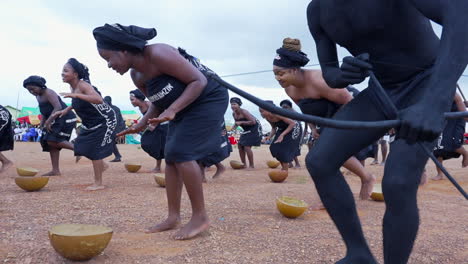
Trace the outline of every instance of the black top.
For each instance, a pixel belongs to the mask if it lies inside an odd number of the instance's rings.
[[[126,125],[122,115],[121,112],[120,108],[114,105],[111,105],[111,106],[115,113],[116,117],[117,124],[116,131],[120,132],[120,131],[124,130]]]
[[[256,123],[253,125],[240,125],[244,131],[246,131],[251,130],[254,126],[255,128]],[[250,121],[246,118],[241,118],[239,119],[235,119],[235,121]]]
[[[297,104],[303,113],[306,114],[322,117],[332,117],[338,110],[342,105],[333,102],[324,98],[319,99],[303,99],[299,100]],[[359,94],[359,90],[351,86],[345,88],[351,93],[354,98]]]
[[[285,122],[282,120],[280,120],[280,121],[272,123],[273,126],[278,128],[282,130],[282,129],[286,129],[289,125]]]
[[[148,98],[158,109],[163,110],[167,109],[183,92],[187,85],[174,77],[170,76],[171,75],[162,74],[146,82],[146,85],[148,94]],[[205,66],[200,63],[198,59],[186,53],[183,49],[179,48],[178,50],[180,54],[199,70],[208,78],[215,73]],[[213,89],[208,84],[203,91],[199,98],[204,94],[208,93],[207,89]]]
[[[39,102],[39,106],[40,112],[44,119],[48,119],[52,113],[54,108],[52,104],[49,102]],[[65,120],[74,118],[76,117],[74,113],[70,111],[62,118],[65,118]],[[58,95],[58,97],[59,101],[61,105],[61,110],[65,109],[67,106],[61,99]]]
[[[72,98],[72,105],[76,113],[81,119],[82,123],[85,127],[90,129],[95,127],[101,124],[106,123],[106,117],[103,115],[106,108],[110,108],[108,104],[102,103],[104,104],[92,104],[86,101],[76,98]]]

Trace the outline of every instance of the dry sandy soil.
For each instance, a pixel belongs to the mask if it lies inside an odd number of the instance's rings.
[[[0,262],[5,263],[72,263],[57,254],[49,243],[47,232],[52,226],[62,223],[77,223],[106,225],[114,229],[114,235],[107,249],[88,263],[333,263],[345,255],[345,247],[335,227],[326,212],[309,210],[302,216],[296,219],[287,219],[278,212],[275,205],[276,197],[286,195],[302,199],[312,206],[318,205],[318,197],[313,184],[305,168],[291,170],[288,179],[283,183],[272,183],[267,176],[268,169],[265,162],[271,158],[267,145],[254,150],[257,168],[253,171],[228,169],[223,176],[204,185],[205,197],[212,227],[200,237],[187,241],[176,241],[171,238],[175,231],[152,234],[144,234],[144,229],[164,219],[167,211],[165,189],[157,187],[149,170],[153,167],[153,160],[135,145],[119,145],[125,161],[137,161],[143,164],[142,170],[136,174],[126,172],[123,163],[110,163],[110,169],[104,173],[104,181],[108,188],[102,191],[88,192],[83,190],[93,179],[91,161],[83,159],[76,165],[70,151],[62,151],[61,161],[62,177],[52,177],[45,188],[37,192],[25,192],[14,184],[16,173],[13,168],[0,176]],[[468,263],[467,203],[448,180],[430,182],[419,190],[419,205],[421,216],[421,225],[411,258],[409,263]],[[356,201],[365,234],[376,258],[382,263],[382,243],[381,226],[385,203],[370,201]],[[17,143],[14,152],[5,152],[18,166],[29,166],[38,168],[43,174],[50,169],[48,153],[42,153],[38,143]],[[449,170],[467,191],[468,177],[459,159],[445,162]],[[187,222],[191,214],[190,204],[185,192],[182,203],[183,223]],[[358,178],[347,174],[347,179],[356,197],[360,187]],[[367,166],[381,180],[383,166]],[[238,159],[237,148],[224,163],[228,168],[228,159]],[[430,176],[434,176],[435,168],[431,162],[427,167]],[[303,146],[302,166],[307,148]],[[215,170],[207,170],[207,176],[211,176]]]

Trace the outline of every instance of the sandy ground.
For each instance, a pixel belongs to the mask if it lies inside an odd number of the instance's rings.
[[[61,163],[62,176],[50,178],[49,184],[39,192],[25,192],[14,184],[16,173],[13,168],[0,176],[0,262],[5,263],[73,263],[58,255],[50,245],[47,231],[56,224],[66,223],[98,224],[113,227],[114,235],[107,249],[88,263],[333,263],[345,255],[345,247],[335,227],[326,212],[309,210],[298,219],[287,219],[278,212],[275,205],[276,197],[286,195],[302,199],[312,206],[318,204],[318,198],[313,184],[305,168],[291,170],[288,179],[283,183],[272,183],[267,176],[268,169],[265,162],[271,158],[267,145],[254,150],[257,168],[253,171],[227,169],[226,173],[219,178],[204,185],[205,197],[212,227],[200,237],[187,241],[176,241],[171,238],[175,231],[152,234],[145,234],[143,229],[164,219],[167,211],[165,189],[157,187],[149,170],[154,167],[153,160],[135,145],[119,145],[125,161],[136,161],[143,164],[142,170],[136,174],[126,172],[123,163],[110,163],[110,168],[104,175],[106,190],[95,192],[83,191],[93,178],[91,161],[83,159],[76,165],[70,151],[62,150]],[[467,203],[447,179],[435,182],[431,181],[419,191],[419,205],[421,216],[421,225],[411,258],[409,263],[468,263],[468,248]],[[356,202],[366,236],[375,256],[382,264],[382,246],[381,225],[385,204],[369,200]],[[16,143],[14,152],[4,153],[18,165],[39,168],[42,174],[50,170],[49,155],[41,152],[39,143]],[[461,159],[445,162],[449,170],[464,188],[468,190],[467,170],[461,169]],[[187,222],[191,214],[190,204],[184,190],[182,205],[183,223]],[[357,177],[348,174],[347,179],[357,199],[360,184]],[[367,166],[381,180],[383,166]],[[223,163],[227,166],[230,159],[239,160],[237,150]],[[435,168],[431,162],[427,167],[430,176],[434,176]],[[302,166],[307,146],[303,146]],[[214,170],[207,170],[207,176],[213,175]]]

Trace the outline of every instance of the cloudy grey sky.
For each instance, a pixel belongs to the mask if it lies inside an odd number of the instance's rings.
[[[61,69],[68,58],[75,57],[90,68],[91,80],[104,95],[111,95],[115,104],[123,110],[133,109],[128,99],[128,91],[134,89],[128,73],[122,77],[106,67],[105,61],[101,59],[97,53],[92,33],[93,28],[108,23],[132,24],[147,27],[155,27],[159,35],[149,43],[164,43],[183,48],[221,75],[225,75],[271,69],[275,50],[282,45],[282,38],[289,37],[298,38],[302,41],[303,49],[309,56],[311,65],[317,63],[314,41],[308,31],[305,12],[309,0],[276,1],[268,0],[240,0],[234,1],[212,0],[160,0],[156,1],[138,0],[74,1],[42,0],[2,0],[0,4],[0,22],[2,23],[0,47],[3,52],[1,66],[2,84],[0,88],[0,105],[37,106],[36,100],[22,86],[22,81],[30,75],[40,75],[46,78],[48,86],[58,92],[68,91],[69,87],[60,80]],[[226,78],[231,83],[261,98],[273,100],[278,103],[287,97],[282,89],[274,79],[272,72],[258,74]],[[258,110],[253,104],[246,102],[244,106],[258,116]],[[459,81],[468,96],[468,78],[463,78]],[[347,52],[339,49],[340,57],[346,56]],[[363,89],[366,84],[360,84],[358,88]],[[229,108],[226,117],[232,116]],[[435,31],[441,32],[438,26]]]

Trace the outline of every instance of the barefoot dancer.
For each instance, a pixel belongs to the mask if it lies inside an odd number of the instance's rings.
[[[435,147],[434,154],[441,163],[445,160],[453,158],[458,158],[462,155],[462,168],[468,167],[468,151],[463,147],[465,128],[466,119],[448,119],[446,125],[442,134],[440,135],[437,146]],[[462,112],[466,111],[466,107],[460,95],[457,92],[455,95],[454,101],[451,108],[451,112]],[[437,175],[431,179],[433,180],[442,180],[444,176],[443,172],[437,166]]]
[[[103,99],[105,103],[106,103],[114,110],[117,122],[117,126],[115,132],[115,133],[119,133],[124,130],[126,128],[124,119],[123,119],[120,108],[112,104],[112,98],[109,96],[105,96]],[[110,162],[121,162],[122,155],[120,153],[117,146],[117,139],[118,141],[117,137],[114,141],[113,145],[113,149],[114,159],[109,161]]]
[[[303,141],[304,134],[302,130],[302,126],[300,121],[299,123],[301,131],[300,132],[301,137],[299,142],[299,146],[297,150],[296,156],[294,158],[295,166],[293,167],[298,168],[300,168],[301,167],[298,158],[301,154],[301,149]],[[295,111],[292,107],[292,102],[289,100],[286,99],[280,102],[280,107],[284,109],[289,109],[287,110]],[[290,162],[289,167],[292,168],[293,166],[292,162]],[[307,123],[304,125],[307,126]]]
[[[301,137],[301,130],[299,122],[293,120],[285,117],[279,116],[260,108],[259,110],[262,117],[266,119],[271,125],[272,129],[269,135],[266,140],[273,138],[270,145],[270,151],[273,157],[274,157],[280,162],[282,167],[281,170],[288,171],[289,163],[293,161],[294,157],[296,157]],[[274,105],[273,101],[266,101],[268,102]]]
[[[164,159],[164,153],[166,141],[168,126],[168,122],[164,122],[156,126],[149,125],[143,134],[141,138],[141,146],[144,151],[156,160],[156,165],[152,172],[159,173],[161,172],[161,167],[162,159]],[[140,112],[144,115],[146,114],[151,105],[151,102],[145,100],[146,96],[139,90],[137,89],[130,92],[130,100],[132,105],[139,108]]]
[[[72,105],[61,111],[56,112],[56,115],[63,116],[73,108],[82,121],[82,125],[78,136],[75,141],[74,148],[75,156],[85,156],[92,161],[94,172],[94,184],[86,188],[86,190],[98,190],[106,188],[102,182],[102,173],[108,166],[102,160],[113,153],[113,142],[115,139],[115,131],[117,124],[114,110],[107,104],[103,100],[97,89],[90,84],[88,68],[74,58],[70,58],[63,68],[62,75],[63,82],[70,84],[71,93],[60,93],[66,98],[72,98]]]
[[[220,127],[221,128],[220,147],[216,152],[209,155],[205,157],[198,161],[202,172],[202,177],[204,182],[206,182],[205,173],[205,168],[215,165],[216,167],[216,171],[212,178],[214,179],[220,176],[225,170],[225,166],[221,162],[230,156],[230,152],[232,152],[232,147],[228,139],[227,132],[224,119]]]
[[[13,150],[14,144],[14,134],[12,126],[11,117],[12,119],[11,113],[7,109],[0,105],[0,161],[2,163],[2,167],[0,169],[0,173],[4,172],[14,164],[5,156],[1,152],[11,150]]]
[[[233,116],[235,123],[232,129],[234,130],[238,126],[242,127],[243,131],[238,142],[238,146],[240,158],[245,167],[247,165],[245,157],[247,155],[249,162],[249,168],[254,168],[254,158],[252,150],[252,146],[260,146],[262,138],[262,128],[258,120],[256,120],[254,116],[250,114],[248,110],[241,108],[242,104],[241,98],[233,97],[230,100],[231,108],[233,112]]]
[[[324,117],[332,117],[342,105],[346,104],[352,100],[352,96],[347,89],[333,89],[328,86],[323,79],[321,71],[317,70],[307,70],[300,68],[307,64],[308,60],[307,55],[301,51],[300,40],[286,38],[283,42],[283,47],[277,50],[278,54],[273,62],[273,70],[275,77],[288,95],[300,108],[303,113]],[[360,162],[356,157],[352,156],[342,166],[361,178],[361,182],[360,199],[368,199],[371,193],[375,181],[375,177],[366,171]],[[325,129],[317,129],[316,133],[321,134],[322,130],[327,130]]]
[[[168,206],[168,218],[161,223],[149,228],[148,232],[159,232],[175,228],[180,221],[180,209],[182,186],[185,185],[192,207],[192,219],[174,235],[174,239],[189,239],[209,228],[209,221],[205,206],[200,167],[196,161],[219,149],[219,126],[224,118],[224,114],[229,100],[227,90],[210,77],[214,73],[203,65],[195,58],[186,53],[183,49],[176,49],[166,44],[158,44],[146,45],[148,39],[156,37],[156,30],[132,26],[127,27],[117,24],[111,25],[107,24],[97,28],[93,31],[100,56],[107,61],[109,67],[121,74],[125,73],[131,69],[131,76],[134,83],[152,103],[146,114],[138,124],[126,130],[122,134],[133,133],[143,130],[148,122],[154,125],[170,120],[165,150],[166,165],[165,169]]]
[[[49,152],[53,170],[42,175],[45,176],[54,176],[61,175],[59,163],[60,152],[62,148],[72,150],[74,150],[74,146],[69,141],[72,131],[76,125],[76,116],[73,112],[69,112],[61,118],[56,118],[55,113],[58,111],[64,110],[67,106],[60,98],[55,91],[46,86],[46,81],[43,77],[37,76],[31,76],[24,80],[23,85],[31,94],[35,96],[39,104],[39,108],[42,116],[40,126],[42,130],[42,134],[40,142],[44,152]]]

